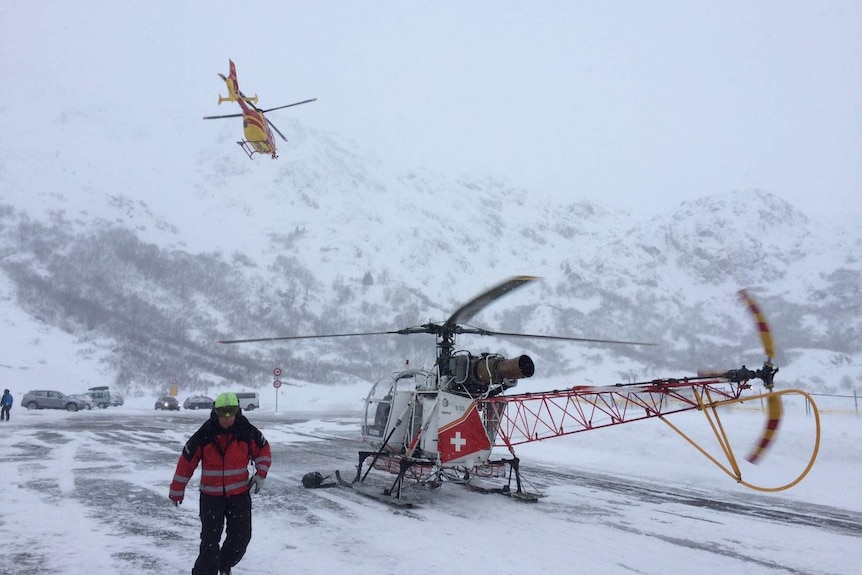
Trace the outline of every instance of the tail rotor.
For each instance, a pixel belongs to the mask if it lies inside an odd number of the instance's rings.
[[[754,319],[766,357],[762,368],[755,372],[755,377],[761,380],[764,386],[769,392],[767,396],[767,422],[760,440],[745,459],[755,465],[764,454],[773,440],[778,429],[783,412],[781,397],[777,394],[772,393],[774,386],[774,377],[778,370],[772,363],[775,353],[775,344],[770,328],[760,307],[750,292],[746,288],[737,292]]]

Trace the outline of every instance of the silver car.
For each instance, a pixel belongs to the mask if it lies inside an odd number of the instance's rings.
[[[29,410],[38,409],[62,409],[70,411],[77,411],[85,408],[85,404],[82,400],[63,394],[62,392],[50,390],[36,390],[26,393],[21,401],[21,405]]]
[[[84,404],[84,409],[91,410],[97,406],[93,399],[89,395],[83,394],[70,394],[69,397],[81,400]]]

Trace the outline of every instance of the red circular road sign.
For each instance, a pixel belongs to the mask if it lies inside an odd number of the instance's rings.
[[[277,367],[273,369],[273,373],[275,377],[278,377],[282,375],[282,371],[281,368]]]
[[[282,383],[280,380],[274,380],[273,383],[274,388],[278,389],[277,388],[281,387]]]

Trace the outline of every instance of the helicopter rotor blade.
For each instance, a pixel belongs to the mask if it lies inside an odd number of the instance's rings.
[[[288,141],[287,139],[274,124],[274,123],[264,116],[266,120],[270,127],[272,127],[275,132],[286,142]]]
[[[313,102],[317,100],[317,98],[310,99],[285,105],[272,108],[264,110],[258,110],[262,112],[267,113],[271,111],[278,110],[299,105]]]
[[[772,362],[776,352],[774,339],[768,323],[759,305],[753,295],[746,289],[741,289],[737,294],[744,304],[752,317],[758,330],[763,350],[766,356],[763,367],[755,371],[745,368],[728,370],[702,369],[697,372],[699,376],[712,377],[724,377],[732,381],[744,381],[754,378],[762,379],[765,388],[772,390],[774,386],[774,375],[780,370],[774,366]]]
[[[474,334],[478,335],[580,342],[626,345],[656,346],[656,343],[590,338],[492,331],[477,327],[462,325],[489,304],[516,289],[530,282],[541,278],[533,276],[514,276],[480,294],[457,309],[445,323],[430,323],[398,330],[350,333],[254,338],[226,340],[219,340],[218,343],[228,344],[284,341],[295,340],[366,336],[381,335],[404,335],[422,333],[431,334],[441,337],[450,337],[456,334]]]
[[[767,362],[770,362],[775,356],[775,343],[768,323],[760,307],[752,294],[746,288],[738,291],[739,296],[754,319],[756,324],[764,351],[767,357]]]
[[[232,118],[237,117],[241,117],[244,115],[241,113],[238,113],[234,114],[223,115],[211,116],[206,116],[202,118],[205,120],[215,119]]]
[[[419,327],[421,328],[407,328],[400,330],[389,331],[371,332],[313,335],[293,336],[271,337],[242,339],[226,340],[220,340],[216,343],[227,344],[263,342],[268,342],[292,340],[315,339],[363,336],[382,335],[405,335],[415,333],[429,333],[428,329]]]
[[[611,344],[649,346],[657,346],[657,343],[631,341],[602,339],[547,335],[537,334],[528,334],[505,332],[492,331],[479,328],[476,328],[474,332],[465,330],[461,333],[475,333],[481,335],[507,337],[569,341]]]
[[[256,106],[253,100],[257,100],[257,95],[253,99],[246,97],[242,91],[238,91],[239,95],[242,100],[249,106],[258,112],[262,112],[262,110]]]
[[[505,295],[529,282],[540,279],[534,276],[514,276],[480,294],[457,309],[446,322],[446,326],[453,327],[457,324],[467,322],[486,306]]]
[[[261,114],[271,128],[281,137],[284,142],[288,141],[287,139],[273,123],[272,121],[265,117],[264,113],[270,110],[264,110],[258,107],[252,102],[247,99],[244,94],[240,91],[240,97],[244,99],[250,107]],[[290,105],[296,105],[295,103]],[[272,108],[275,109],[280,109],[278,108]]]
[[[258,111],[264,114],[271,111],[278,110],[299,105],[308,103],[313,102],[317,100],[316,98],[306,100],[286,105],[263,110],[258,109]],[[265,118],[270,127],[286,142],[287,138],[283,135],[269,118]]]

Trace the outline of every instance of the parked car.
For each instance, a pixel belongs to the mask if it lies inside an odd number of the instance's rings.
[[[110,406],[122,406],[124,403],[124,398],[121,394],[117,392],[112,392],[110,399]]]
[[[235,394],[238,399],[240,407],[243,411],[251,411],[260,408],[260,403],[259,394],[256,392],[238,392]]]
[[[89,388],[86,394],[89,395],[96,405],[100,408],[104,409],[112,405],[112,395],[108,386],[97,386]]]
[[[85,409],[90,410],[96,407],[96,404],[90,396],[86,394],[71,394],[67,397],[75,398],[81,400],[84,404]]]
[[[175,397],[168,396],[164,396],[158,398],[155,403],[155,410],[180,410],[180,405],[178,401]]]
[[[64,409],[70,411],[76,411],[85,409],[85,404],[82,400],[63,394],[62,392],[50,390],[33,390],[25,394],[21,401],[21,405],[26,408],[31,410],[36,409]]]
[[[212,409],[214,405],[214,401],[212,398],[205,396],[189,396],[183,403],[183,408],[196,410],[197,409]]]

